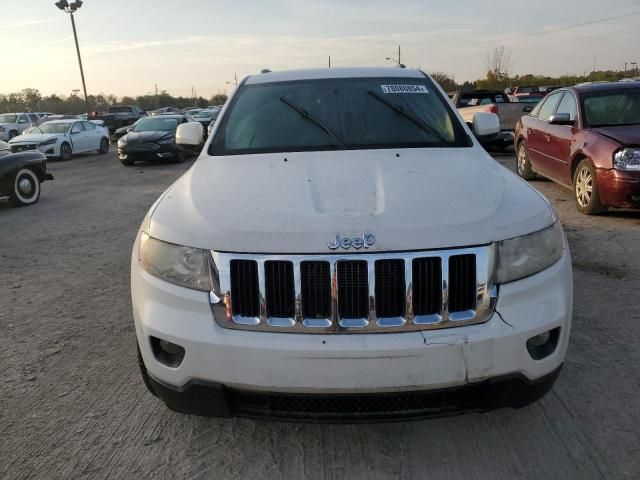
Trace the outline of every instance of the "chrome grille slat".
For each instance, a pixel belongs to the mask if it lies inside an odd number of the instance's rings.
[[[209,295],[215,312],[224,312],[223,304],[233,306],[224,319],[215,317],[216,322],[223,327],[249,330],[300,333],[362,333],[397,332],[446,328],[484,322],[492,315],[495,302],[497,289],[491,283],[495,258],[493,245],[478,247],[420,252],[295,255],[243,254],[210,252],[218,274],[214,282],[216,290]],[[255,263],[257,272],[257,308],[251,308],[247,302],[248,295],[239,295],[242,305],[236,306],[232,286],[242,281],[251,286],[246,272],[234,272],[234,265],[237,260]],[[264,265],[270,262],[279,262],[280,267],[275,271]],[[274,285],[280,296],[273,300],[269,285]],[[246,276],[238,280],[231,278],[240,273]],[[274,312],[278,314],[287,313],[287,317],[272,316]],[[272,312],[274,301],[280,305]],[[267,274],[275,275],[267,281]]]

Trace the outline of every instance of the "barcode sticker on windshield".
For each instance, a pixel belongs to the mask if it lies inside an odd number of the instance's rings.
[[[422,85],[381,85],[382,92],[386,94],[425,94],[429,93],[427,88]]]

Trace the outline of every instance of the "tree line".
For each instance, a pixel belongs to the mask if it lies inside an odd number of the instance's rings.
[[[43,95],[37,89],[27,88],[17,92],[6,94],[0,93],[0,112],[49,112],[59,114],[77,114],[86,113],[87,108],[83,97],[79,96],[77,90],[68,95],[62,95],[52,94],[47,96]],[[174,97],[164,90],[155,95],[146,95],[117,97],[112,94],[105,94],[89,95],[88,100],[91,111],[104,111],[114,105],[136,105],[146,111],[150,111],[159,108],[171,106],[178,108],[197,107],[204,107],[212,105],[222,105],[227,100],[227,95],[215,95],[210,98],[200,96],[195,98],[189,97]]]
[[[614,70],[594,71],[580,75],[564,75],[557,77],[530,74],[510,76],[509,72],[510,64],[510,51],[501,46],[494,49],[487,57],[487,72],[485,78],[472,82],[457,83],[453,75],[442,72],[431,72],[432,77],[447,92],[478,89],[492,89],[503,90],[508,87],[520,85],[543,86],[569,86],[584,82],[607,81],[618,81],[624,78],[638,77],[638,70]],[[85,100],[78,95],[78,90],[66,96],[54,94],[44,97],[37,89],[27,88],[19,92],[4,94],[0,93],[0,112],[40,111],[62,114],[78,114],[86,112]],[[172,106],[177,108],[200,107],[223,104],[227,100],[227,95],[219,94],[208,99],[204,97],[175,97],[164,90],[155,95],[151,94],[146,95],[117,97],[111,94],[89,95],[88,100],[91,111],[104,111],[113,105],[136,105],[144,110],[149,111],[164,107]]]

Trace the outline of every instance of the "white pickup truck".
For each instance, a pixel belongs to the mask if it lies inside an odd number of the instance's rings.
[[[485,90],[474,90],[470,91],[457,92],[454,96],[452,100],[466,123],[472,125],[473,117],[476,112],[487,112],[496,114],[500,122],[500,133],[490,138],[485,138],[482,142],[485,146],[503,148],[513,145],[515,127],[521,116],[532,111],[536,104],[513,102],[503,91]]]
[[[436,83],[422,71],[396,68],[328,69],[265,73],[245,78],[231,96],[204,147],[201,123],[180,124],[175,137],[180,148],[201,153],[195,164],[152,205],[136,236],[131,259],[132,304],[142,376],[149,390],[176,411],[215,416],[269,416],[277,418],[327,420],[412,417],[525,404],[545,394],[556,379],[567,349],[572,315],[572,268],[567,240],[554,210],[540,193],[493,160],[475,139],[499,131],[496,115],[477,112],[471,133]]]

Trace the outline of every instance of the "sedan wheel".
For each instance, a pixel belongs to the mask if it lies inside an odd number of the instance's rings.
[[[14,187],[11,199],[15,205],[20,206],[30,205],[36,203],[40,195],[40,182],[36,174],[32,170],[24,168],[18,171],[14,179]]]
[[[72,156],[72,151],[71,146],[67,143],[63,143],[60,148],[60,159],[66,161],[70,160]]]
[[[601,204],[597,188],[595,172],[593,167],[589,161],[585,159],[579,163],[574,174],[574,193],[577,209],[582,213],[591,215],[603,212],[607,209]]]
[[[526,180],[532,180],[536,178],[536,174],[532,171],[531,165],[529,161],[527,148],[526,144],[523,140],[518,146],[517,157],[517,172],[520,177]]]
[[[108,153],[109,149],[109,140],[106,138],[102,138],[100,145],[99,152],[100,154],[104,154]]]

